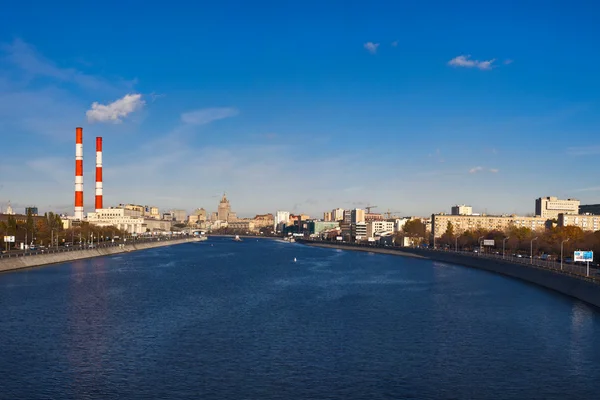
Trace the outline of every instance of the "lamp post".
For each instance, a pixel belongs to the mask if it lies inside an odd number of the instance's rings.
[[[508,239],[510,239],[510,237],[507,237],[503,239],[503,251],[502,256],[503,254],[503,259],[505,259],[505,244]]]
[[[533,264],[533,242],[537,240],[538,238],[539,237],[535,237],[535,238],[531,240],[530,245],[530,264]]]
[[[478,255],[482,254],[481,253],[482,248],[481,243],[481,239],[485,238],[483,237],[485,236],[481,236],[480,238],[479,236],[478,243],[479,248],[478,251]]]
[[[561,272],[563,269],[563,247],[564,243],[569,241],[571,239],[569,238],[566,239],[561,241],[561,249],[560,262],[560,266]]]

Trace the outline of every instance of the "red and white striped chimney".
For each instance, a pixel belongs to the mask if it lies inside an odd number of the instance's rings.
[[[79,220],[83,220],[84,216],[83,184],[83,132],[81,127],[76,127],[76,149],[75,182],[75,204],[74,215],[75,219]]]
[[[96,137],[96,174],[95,197],[95,207],[96,211],[97,211],[103,208],[103,193],[102,154],[102,137]]]

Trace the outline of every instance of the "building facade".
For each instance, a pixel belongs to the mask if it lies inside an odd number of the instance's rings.
[[[146,232],[146,227],[144,219],[141,215],[140,210],[129,209],[125,208],[111,208],[107,209],[99,209],[94,212],[88,213],[87,222],[93,225],[102,227],[109,226],[113,226],[120,230],[126,231],[131,234],[141,234]]]
[[[558,226],[560,227],[575,226],[580,228],[584,231],[593,232],[600,230],[600,216],[596,215],[588,214],[575,215],[569,214],[559,214],[558,219]]]
[[[282,232],[289,222],[290,217],[290,213],[287,211],[277,211],[275,215],[274,224],[274,228],[275,232]]]
[[[187,212],[184,210],[172,210],[171,213],[173,216],[173,218],[176,222],[181,223],[185,222],[187,218]]]
[[[255,229],[259,229],[265,227],[274,225],[274,218],[273,214],[268,214],[256,215],[253,220]]]
[[[580,201],[575,199],[570,199],[562,200],[555,197],[544,197],[536,199],[535,204],[535,214],[536,216],[548,219],[557,219],[560,213],[577,215],[579,212]]]
[[[454,215],[464,215],[468,216],[473,214],[473,211],[471,206],[465,205],[456,205],[451,207],[451,214]]]
[[[446,232],[449,221],[452,225],[453,229],[455,235],[459,235],[467,231],[472,231],[480,229],[488,231],[493,230],[504,231],[511,227],[524,227],[536,231],[544,230],[548,227],[549,219],[540,217],[526,217],[513,215],[509,216],[494,216],[482,215],[478,216],[446,215],[447,214],[437,215],[433,214],[431,218],[431,227],[434,237],[439,238]]]
[[[220,202],[218,206],[217,216],[218,220],[225,221],[229,221],[230,217],[231,210],[231,206],[228,199],[226,198],[226,194],[223,194],[223,195]]]
[[[337,209],[332,210],[331,215],[331,221],[342,221],[344,218],[344,209],[339,208],[335,208]]]
[[[256,229],[254,221],[248,220],[238,220],[236,221],[232,221],[227,223],[227,227],[234,230],[246,231],[247,232],[255,231]]]
[[[393,233],[395,230],[395,225],[396,225],[394,221],[370,221],[366,223],[366,237],[372,238],[377,236],[381,236],[381,234],[388,233]]]
[[[323,221],[327,222],[331,222],[332,220],[332,213],[330,212],[324,212],[323,219]]]
[[[365,210],[361,209],[353,209],[351,213],[351,222],[354,223],[365,223]]]

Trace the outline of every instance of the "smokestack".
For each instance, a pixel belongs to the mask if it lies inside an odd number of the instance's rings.
[[[83,220],[84,216],[83,184],[83,132],[81,127],[76,127],[76,154],[75,177],[75,206],[74,215],[75,219],[79,220]]]
[[[95,198],[95,207],[96,211],[103,208],[103,189],[102,166],[102,137],[96,137],[96,175]]]

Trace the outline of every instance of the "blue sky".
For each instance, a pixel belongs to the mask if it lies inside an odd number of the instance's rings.
[[[0,206],[10,199],[18,210],[27,205],[73,213],[74,127],[84,127],[85,210],[93,208],[95,136],[104,136],[105,205],[132,202],[174,208],[215,210],[221,192],[226,191],[235,211],[245,216],[281,209],[318,215],[335,207],[350,208],[371,204],[406,215],[424,215],[448,210],[455,203],[471,204],[476,211],[492,213],[532,213],[536,197],[551,195],[580,198],[583,203],[600,203],[600,183],[596,172],[600,164],[600,50],[600,5],[590,1],[414,1],[196,2],[104,2],[100,5],[66,1],[61,8],[42,1],[21,1],[2,11],[0,27]]]

